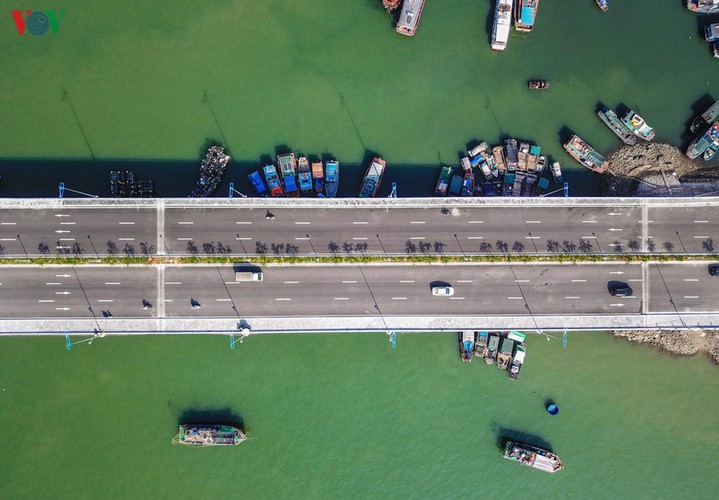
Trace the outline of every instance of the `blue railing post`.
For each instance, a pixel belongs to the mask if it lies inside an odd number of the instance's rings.
[[[59,198],[62,199],[64,195],[65,187],[64,182],[60,182],[59,187]]]
[[[229,187],[229,191],[228,195],[231,200],[233,198],[234,188],[234,183],[232,182],[230,182]]]
[[[565,198],[568,197],[568,192],[569,186],[568,182],[565,182],[563,187],[564,193]]]

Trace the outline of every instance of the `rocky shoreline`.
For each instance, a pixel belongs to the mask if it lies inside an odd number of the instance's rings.
[[[719,364],[719,331],[712,330],[642,330],[640,331],[612,331],[613,335],[627,340],[634,343],[644,343],[656,346],[668,353],[683,356],[689,356],[705,352],[715,363]]]

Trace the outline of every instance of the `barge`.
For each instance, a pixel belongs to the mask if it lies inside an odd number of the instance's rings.
[[[575,134],[563,145],[564,149],[576,160],[588,169],[600,174],[605,172],[608,166],[607,160],[578,136]]]
[[[202,446],[233,446],[238,445],[247,439],[246,435],[239,429],[233,426],[221,425],[211,425],[200,424],[196,425],[179,425],[178,433],[173,440],[173,444],[177,444],[197,447]]]

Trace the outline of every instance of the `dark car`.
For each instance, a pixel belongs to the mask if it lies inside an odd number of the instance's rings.
[[[709,274],[712,276],[719,276],[719,264],[710,264],[708,268]]]
[[[608,285],[608,290],[611,295],[617,297],[628,297],[633,295],[633,290],[628,284],[619,282],[613,282]]]

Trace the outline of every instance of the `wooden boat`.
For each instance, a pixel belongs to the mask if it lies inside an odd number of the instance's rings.
[[[335,198],[338,190],[339,178],[339,163],[336,161],[327,161],[325,164],[325,192],[328,198]]]
[[[549,82],[544,80],[530,80],[528,83],[528,88],[531,90],[544,90],[549,88]]]
[[[576,160],[585,167],[597,173],[604,173],[608,167],[608,163],[606,159],[578,136],[575,134],[563,145],[564,149]]]
[[[366,172],[359,195],[360,198],[371,198],[375,197],[380,185],[386,166],[386,161],[379,157],[374,157]]]
[[[508,370],[510,379],[515,380],[517,379],[523,365],[526,352],[526,345],[525,343],[526,335],[519,332],[511,331],[507,337],[515,342],[515,348],[511,358]]]
[[[299,190],[296,177],[297,171],[297,163],[293,153],[279,155],[277,158],[279,169],[285,189],[285,193],[287,197],[299,197]]]
[[[269,190],[272,197],[280,197],[284,195],[284,194],[277,172],[275,165],[269,164],[271,165],[266,165],[263,169]]]
[[[502,339],[500,351],[499,351],[497,360],[498,368],[503,369],[507,369],[510,361],[514,346],[514,340],[508,337]],[[518,190],[515,184],[515,192]]]
[[[467,363],[471,362],[474,349],[475,334],[474,331],[463,331],[459,333],[459,346],[460,350],[461,358],[463,362]]]
[[[539,4],[539,0],[516,0],[515,27],[517,31],[526,32],[531,31],[534,25]]]
[[[249,179],[258,195],[262,197],[266,197],[268,193],[268,190],[259,172],[260,171],[255,171],[248,175],[248,179]]]
[[[504,458],[549,473],[554,473],[562,470],[563,464],[557,455],[545,449],[522,443],[511,441],[507,441],[504,454]]]
[[[173,444],[178,444],[197,447],[202,446],[234,446],[239,444],[247,439],[246,435],[239,429],[231,426],[221,425],[197,424],[199,425],[179,425],[178,435],[172,440]]]
[[[504,173],[507,170],[503,146],[496,146],[492,148],[492,154],[496,165],[500,173]]]
[[[301,193],[304,195],[310,194],[313,190],[312,177],[310,166],[306,157],[303,156],[298,159],[299,181]]]
[[[563,181],[562,176],[561,167],[560,163],[555,161],[552,165],[552,175],[555,183],[562,183]]]
[[[434,196],[446,196],[449,185],[449,182],[452,175],[452,167],[448,166],[444,166],[441,170],[436,186],[434,193]]]
[[[634,134],[619,118],[614,111],[604,106],[597,112],[598,117],[607,125],[614,134],[622,140],[625,144],[632,145],[636,144],[637,138]]]
[[[622,123],[634,134],[641,139],[648,141],[653,140],[655,133],[653,128],[649,126],[641,116],[634,111],[630,110],[622,119]]]
[[[708,108],[705,112],[698,116],[694,118],[690,126],[690,131],[693,133],[697,133],[700,129],[708,124],[711,124],[719,114],[719,99],[713,105]]]
[[[400,2],[400,0],[382,0],[383,7],[387,10],[389,11],[394,10],[399,6]]]
[[[488,332],[481,331],[476,333],[475,351],[474,355],[483,359],[487,348],[488,336]]]
[[[312,172],[313,184],[315,193],[319,196],[323,194],[324,188],[324,171],[323,167],[322,162],[312,162],[311,168]]]
[[[490,333],[488,336],[488,341],[487,348],[485,354],[485,362],[490,365],[494,363],[497,358],[498,350],[499,346],[500,336],[498,333]]]
[[[719,148],[719,143],[715,142],[706,149],[703,154],[703,158],[706,162],[710,160],[714,157],[716,153]]]
[[[597,5],[602,11],[603,12],[607,12],[609,8],[608,4],[608,0],[595,0],[595,2]]]

